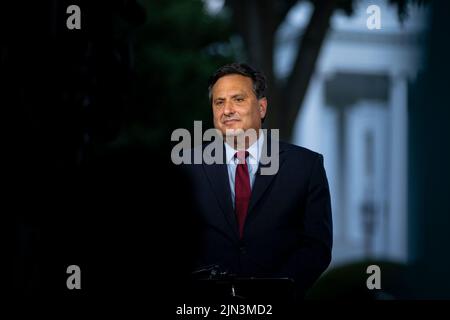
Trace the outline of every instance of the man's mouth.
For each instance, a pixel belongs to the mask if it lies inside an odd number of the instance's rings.
[[[237,119],[230,119],[228,120],[223,121],[224,124],[228,124],[240,121]]]

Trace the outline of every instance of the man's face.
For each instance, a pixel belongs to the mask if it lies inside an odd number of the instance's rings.
[[[261,129],[261,120],[266,115],[267,102],[266,98],[257,99],[253,89],[253,83],[251,78],[236,74],[231,74],[219,78],[212,88],[212,105],[215,129],[219,129],[225,136],[227,130],[232,130],[241,129],[245,131],[251,128],[257,130]]]

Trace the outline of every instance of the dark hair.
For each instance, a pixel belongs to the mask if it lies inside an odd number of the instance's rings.
[[[265,76],[260,72],[254,69],[248,65],[243,63],[231,63],[221,67],[210,77],[209,82],[208,91],[209,99],[212,100],[212,88],[214,85],[221,77],[232,74],[239,74],[251,78],[253,83],[253,90],[257,98],[260,99],[266,97],[265,92],[266,88],[267,88]]]

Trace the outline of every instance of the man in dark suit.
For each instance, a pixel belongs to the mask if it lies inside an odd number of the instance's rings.
[[[267,109],[267,100],[264,93],[266,85],[264,76],[247,65],[235,63],[221,67],[211,78],[209,90],[214,119],[214,125],[224,138],[222,163],[189,165],[201,224],[201,244],[197,261],[197,267],[216,265],[233,274],[244,277],[287,277],[293,279],[301,297],[329,265],[331,259],[332,237],[332,222],[329,189],[321,155],[310,150],[273,139],[272,134],[260,131]],[[269,164],[261,161],[265,154],[270,159],[278,161],[278,170],[269,174],[261,173]],[[254,129],[258,135],[239,139],[241,134]],[[279,148],[272,148],[276,142]]]

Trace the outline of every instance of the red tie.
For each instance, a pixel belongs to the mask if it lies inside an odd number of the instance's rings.
[[[249,155],[248,151],[239,151],[234,155],[239,161],[236,169],[235,180],[235,209],[238,223],[240,238],[242,238],[245,220],[250,200],[251,195],[251,191],[249,174],[246,159]]]

